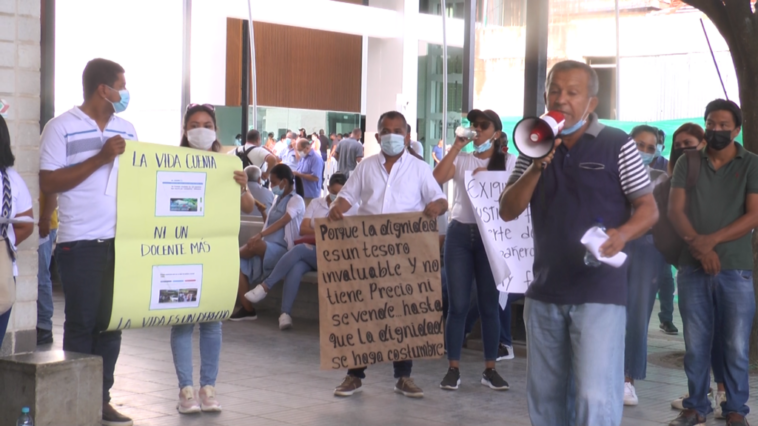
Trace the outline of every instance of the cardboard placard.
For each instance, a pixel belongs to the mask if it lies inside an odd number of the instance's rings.
[[[437,221],[417,213],[405,213],[370,216],[352,216],[340,221],[316,220],[316,236],[318,257],[321,365],[321,369],[345,369],[365,366],[377,363],[424,358],[440,358],[444,353],[439,245]]]
[[[534,249],[533,232],[531,221],[530,207],[515,220],[508,222],[503,221],[499,215],[499,199],[506,186],[511,170],[504,171],[487,171],[479,172],[474,175],[470,172],[466,172],[465,179],[467,192],[475,211],[477,222],[496,284],[501,292],[510,293],[525,293],[533,278]]]

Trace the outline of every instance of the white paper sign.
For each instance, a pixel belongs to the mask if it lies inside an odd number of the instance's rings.
[[[467,191],[476,215],[477,222],[484,244],[495,280],[501,292],[512,293],[524,293],[533,279],[534,248],[530,209],[528,209],[514,221],[506,222],[499,217],[499,198],[506,186],[511,170],[504,171],[485,171],[479,172],[472,176],[472,172],[466,172],[465,181]]]

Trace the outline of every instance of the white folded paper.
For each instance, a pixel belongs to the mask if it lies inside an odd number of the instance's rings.
[[[627,257],[626,253],[620,252],[611,257],[602,257],[599,253],[600,248],[609,238],[607,234],[601,229],[597,227],[591,227],[584,235],[581,239],[581,243],[595,256],[598,261],[609,265],[615,268],[621,267],[625,261]]]

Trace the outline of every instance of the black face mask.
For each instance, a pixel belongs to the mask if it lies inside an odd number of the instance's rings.
[[[717,151],[724,149],[726,147],[732,142],[731,137],[731,131],[727,130],[716,131],[714,130],[705,130],[705,139],[709,147]]]
[[[683,147],[681,148],[674,148],[672,149],[669,161],[673,165],[672,167],[676,165],[677,160],[683,155],[686,150],[693,150],[697,148],[695,147]]]

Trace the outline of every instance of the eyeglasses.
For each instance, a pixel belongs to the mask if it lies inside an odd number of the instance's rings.
[[[473,128],[478,128],[483,131],[485,131],[489,128],[491,123],[487,121],[479,121],[472,123],[472,125]]]
[[[215,112],[215,108],[213,105],[209,104],[203,104],[191,103],[187,105],[186,111],[188,111],[193,108],[198,107],[200,106],[208,109],[213,112]]]

